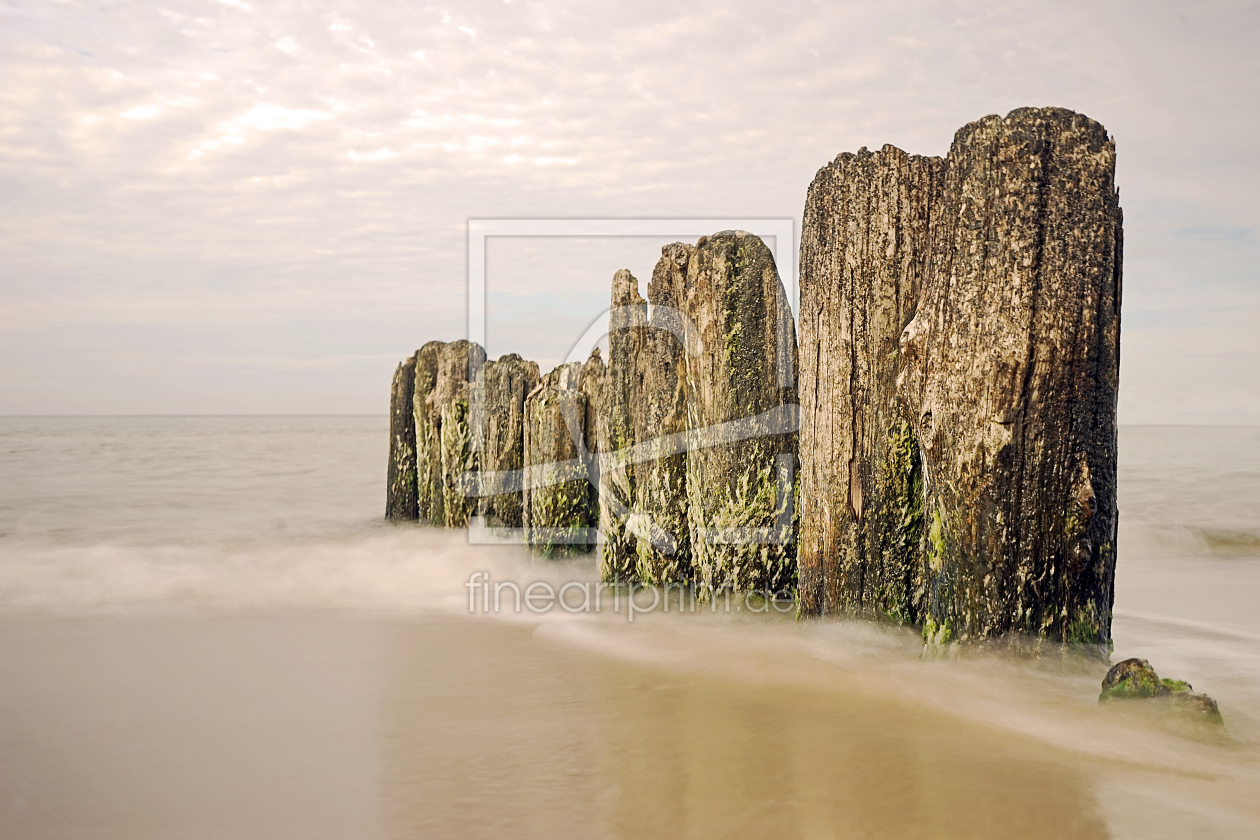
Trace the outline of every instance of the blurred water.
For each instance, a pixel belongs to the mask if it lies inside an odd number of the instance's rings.
[[[1120,440],[1120,494],[1121,524],[1133,555],[1183,558],[1260,560],[1260,427],[1123,427]]]
[[[0,418],[0,835],[65,837],[256,836],[725,836],[745,830],[800,836],[1257,836],[1260,773],[1260,429],[1124,428],[1121,433],[1121,533],[1115,620],[1115,658],[1138,655],[1218,699],[1229,728],[1223,737],[1097,708],[1099,665],[1069,659],[1018,660],[994,654],[924,661],[910,631],[852,622],[795,622],[789,616],[720,610],[678,615],[511,610],[468,617],[468,575],[481,570],[494,581],[594,583],[593,561],[535,562],[513,547],[469,546],[463,533],[382,523],[388,421],[374,417]],[[275,801],[253,797],[260,787],[277,790]],[[241,809],[239,819],[220,814],[220,803]]]
[[[301,533],[325,533],[372,522],[384,508],[382,476],[386,457],[387,420],[375,417],[0,417],[0,540],[29,537],[83,544],[119,538],[135,542],[188,541],[209,537],[252,537],[275,529]]]

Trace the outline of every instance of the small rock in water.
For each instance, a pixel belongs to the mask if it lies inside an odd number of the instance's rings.
[[[1189,691],[1171,693],[1169,698],[1177,711],[1184,714],[1213,723],[1223,725],[1223,719],[1215,701],[1207,695],[1193,693]]]
[[[1130,658],[1116,664],[1109,670],[1102,683],[1101,700],[1156,697],[1170,693],[1170,689],[1164,686],[1157,674],[1146,659]]]
[[[1099,703],[1123,700],[1146,699],[1160,700],[1169,704],[1178,712],[1213,723],[1224,724],[1217,703],[1206,695],[1194,693],[1192,686],[1184,681],[1160,678],[1148,661],[1138,658],[1130,658],[1116,664],[1108,672],[1102,682],[1102,690],[1099,697]]]

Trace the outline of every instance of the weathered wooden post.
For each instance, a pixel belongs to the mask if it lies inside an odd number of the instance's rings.
[[[393,521],[413,520],[417,518],[417,471],[415,427],[412,409],[415,361],[414,356],[399,364],[394,374],[391,389],[390,442],[387,482],[386,518]]]
[[[796,571],[790,508],[797,441],[796,370],[796,338],[790,308],[771,253],[759,238],[743,231],[725,231],[700,240],[688,263],[684,311],[698,331],[701,349],[687,358],[687,408],[689,444],[686,481],[690,547],[697,584],[704,590],[785,590],[794,583]]]
[[[932,638],[986,638],[1014,630],[1063,641],[1101,644],[1109,640],[1116,547],[1116,426],[1121,288],[1121,213],[1114,183],[1115,149],[1103,126],[1085,116],[1061,109],[1028,107],[968,124],[956,134],[950,153],[931,273],[918,313],[903,333],[901,391],[922,454],[925,508],[924,624]]]
[[[677,441],[687,430],[686,367],[686,342],[689,332],[688,320],[683,312],[688,265],[695,248],[679,242],[664,246],[648,287],[648,299],[652,307],[647,328],[643,331],[637,367],[640,409],[636,418],[635,440],[646,453],[636,467],[635,495],[631,531],[636,534],[637,579],[658,585],[692,579],[686,488],[687,454]]]
[[[465,479],[465,475],[477,469],[477,452],[473,449],[469,419],[470,377],[484,364],[485,354],[483,348],[464,339],[441,346],[437,351],[435,383],[426,400],[430,446],[436,446],[427,453],[431,460],[436,453],[437,461],[430,461],[436,477],[431,510],[434,522],[449,527],[465,527],[476,505],[475,489]],[[439,521],[437,507],[439,498],[441,506]]]
[[[523,505],[523,516],[527,542],[547,556],[588,549],[584,540],[587,530],[595,526],[597,514],[592,502],[586,422],[589,399],[581,388],[583,364],[575,362],[557,368],[545,376],[527,397],[525,403],[524,445],[526,464]]]
[[[647,320],[647,305],[638,292],[638,282],[628,270],[619,270],[614,274],[611,301],[608,365],[604,376],[599,437],[600,462],[599,487],[599,528],[603,539],[600,562],[601,573],[605,580],[637,580],[637,565],[635,536],[627,527],[636,499],[636,466],[625,457],[636,443],[636,421],[642,405],[638,371]]]
[[[920,553],[923,513],[919,455],[913,432],[897,402],[898,338],[915,313],[930,264],[929,253],[938,216],[945,163],[941,158],[910,156],[888,144],[877,152],[844,153],[818,172],[806,196],[801,244],[800,379],[801,520],[799,541],[800,601],[803,612],[861,614],[908,622],[919,621]]]
[[[479,451],[481,478],[478,511],[492,526],[518,528],[523,526],[521,473],[525,465],[524,449],[525,397],[538,385],[540,378],[537,364],[513,353],[487,362],[481,370],[479,382],[474,383],[473,394],[481,401],[474,404],[473,427],[475,449]]]
[[[417,519],[428,524],[441,525],[445,523],[441,473],[441,455],[438,420],[430,410],[428,400],[437,383],[439,357],[446,344],[439,341],[431,341],[422,346],[414,356],[413,420],[415,429],[417,476]]]
[[[600,516],[600,468],[599,457],[602,436],[606,434],[606,414],[607,368],[601,356],[600,348],[595,346],[581,369],[578,388],[587,398],[587,406],[583,430],[587,473],[589,507],[591,515],[592,530],[590,534],[592,541],[588,546],[593,550],[596,544],[594,538]]]

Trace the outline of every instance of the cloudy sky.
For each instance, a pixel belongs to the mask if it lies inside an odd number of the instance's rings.
[[[450,4],[193,0],[63,2],[2,0],[0,27],[0,413],[384,413],[393,364],[425,341],[464,336],[467,218],[796,218],[814,172],[841,151],[892,143],[915,153],[945,154],[954,131],[969,120],[1026,105],[1066,106],[1100,120],[1117,140],[1126,243],[1121,419],[1125,422],[1260,423],[1260,3],[736,3],[724,2],[585,4],[491,0]],[[498,239],[488,246],[489,349],[556,362],[606,304],[612,272],[624,266],[646,281],[661,241]]]

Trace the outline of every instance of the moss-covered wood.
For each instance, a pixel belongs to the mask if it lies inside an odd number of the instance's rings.
[[[531,547],[547,556],[589,550],[588,533],[598,522],[588,471],[589,467],[587,421],[589,398],[581,389],[583,365],[577,362],[555,368],[525,399],[524,447],[526,459],[526,478],[524,483],[523,516],[527,542]]]
[[[439,341],[431,341],[421,347],[414,356],[413,420],[414,424],[417,468],[417,518],[422,522],[438,525],[445,524],[441,472],[441,455],[438,418],[429,410],[429,397],[437,384],[439,356],[446,344]]]
[[[415,428],[412,408],[415,360],[411,358],[398,365],[394,374],[391,388],[390,439],[387,485],[386,518],[393,521],[413,520],[417,518],[417,505]]]
[[[923,532],[922,487],[917,441],[898,404],[896,382],[899,369],[898,340],[914,314],[928,270],[933,229],[938,218],[944,160],[910,155],[886,145],[878,152],[843,153],[817,173],[806,198],[801,246],[801,527],[799,553],[801,605],[807,614],[840,613],[885,617],[900,622],[918,622],[921,602],[920,541]]]
[[[923,612],[938,626],[948,621],[959,639],[986,638],[1013,631],[1074,643],[1103,644],[1110,639],[1116,539],[1116,425],[1121,287],[1121,213],[1114,184],[1115,148],[1102,125],[1067,110],[1027,108],[973,122],[958,132],[951,147],[929,278],[917,314],[902,335],[900,393],[922,454],[927,533]]]
[[[524,444],[525,398],[539,384],[540,378],[537,364],[510,353],[495,361],[488,361],[481,370],[480,379],[473,391],[481,400],[472,420],[474,447],[479,451],[479,469],[498,483],[491,487],[488,480],[482,482],[478,510],[491,526],[518,528],[523,527],[522,494],[519,480],[511,481],[525,466]]]
[[[683,312],[688,267],[695,248],[680,242],[664,246],[648,287],[648,300],[651,306],[647,329],[643,333],[637,366],[640,407],[636,417],[635,437],[640,447],[648,449],[636,469],[632,530],[635,541],[635,577],[641,582],[659,585],[693,578],[687,512],[686,478],[687,454],[677,443],[677,436],[685,434],[687,426],[686,353],[687,320]]]
[[[601,455],[599,477],[599,527],[602,538],[600,565],[602,577],[607,580],[637,580],[636,536],[627,528],[636,502],[636,481],[637,465],[629,462],[623,452],[635,446],[638,420],[642,407],[639,367],[647,323],[647,305],[639,293],[637,280],[627,269],[615,272],[612,285],[609,342],[609,359],[604,377],[598,447]]]
[[[468,480],[467,473],[478,469],[477,452],[473,449],[469,407],[471,397],[470,378],[485,364],[485,352],[480,346],[463,340],[437,347],[433,387],[425,398],[424,413],[426,472],[432,478],[431,493],[428,499],[431,522],[449,527],[464,527],[476,507],[476,483]]]
[[[1115,404],[1117,392],[1121,271],[1121,216],[1114,184],[1114,146],[1100,124],[1062,109],[1018,109],[1005,118],[991,116],[960,129],[946,160],[908,157],[894,148],[841,156],[818,173],[807,200],[802,241],[802,484],[801,601],[806,612],[853,611],[921,624],[932,643],[990,637],[1013,631],[1097,646],[1109,640],[1115,553]]]
[[[700,349],[687,357],[687,511],[694,580],[703,591],[724,589],[780,591],[795,586],[795,547],[787,507],[792,496],[789,475],[795,471],[796,337],[788,302],[771,253],[759,238],[743,231],[725,231],[700,240],[688,263],[684,311],[698,332]]]
[[[584,474],[587,484],[588,503],[592,518],[591,526],[597,530],[602,514],[600,507],[600,464],[601,440],[607,419],[606,398],[608,377],[607,368],[597,345],[582,367],[578,379],[578,388],[586,398],[586,410],[583,429],[583,450],[582,454]],[[595,541],[595,532],[590,532],[589,538]],[[590,542],[589,547],[594,550],[597,542]]]

